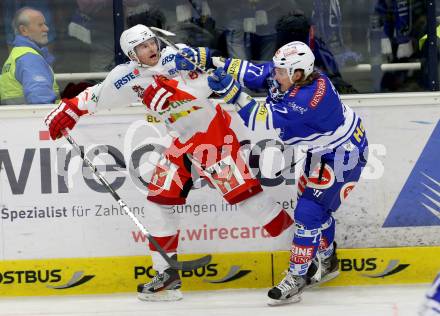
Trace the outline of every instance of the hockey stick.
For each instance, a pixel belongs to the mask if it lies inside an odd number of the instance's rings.
[[[158,38],[167,45],[172,47],[173,48],[185,58],[185,60],[192,64],[196,68],[204,73],[208,73],[206,69],[205,69],[185,55],[177,45],[171,41],[164,37],[156,34],[157,39]],[[166,36],[175,36],[176,34],[169,31],[165,30],[155,27],[149,27],[154,31],[158,32]]]
[[[305,159],[305,156],[298,159],[299,160],[294,161],[286,168],[284,168],[275,173],[276,178],[277,177],[281,175],[283,171],[287,169],[287,168],[291,168],[295,167],[298,163]]]
[[[83,160],[98,178],[112,196],[140,230],[155,247],[160,254],[170,266],[172,268],[185,271],[191,271],[206,265],[211,261],[212,257],[211,255],[207,255],[198,259],[187,261],[177,261],[169,257],[165,250],[160,246],[156,240],[146,229],[140,222],[127,205],[98,170],[96,166],[86,157],[84,152],[81,148],[69,134],[66,130],[62,130],[62,134],[66,139],[80,155]]]

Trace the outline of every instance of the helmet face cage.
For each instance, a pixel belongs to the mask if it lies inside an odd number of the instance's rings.
[[[278,85],[275,79],[272,86],[270,86],[269,91],[270,97],[276,102],[277,102],[281,101],[284,97],[286,95],[287,91],[282,92],[280,89],[279,84]]]
[[[300,69],[304,71],[304,76],[307,78],[313,71],[315,58],[312,51],[304,42],[295,41],[287,44],[281,47],[275,54],[273,58],[274,66],[278,68],[283,68],[287,69],[290,80],[296,70]]]
[[[271,71],[271,76],[269,76],[267,80],[269,88],[269,93],[273,101],[281,101],[284,96],[287,93],[280,90],[280,84],[274,79],[275,77],[275,71],[274,67]]]

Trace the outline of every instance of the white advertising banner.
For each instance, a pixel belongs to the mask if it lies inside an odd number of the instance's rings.
[[[142,255],[147,251],[145,238],[90,171],[70,145],[63,139],[54,142],[49,139],[41,117],[0,117],[1,130],[0,139],[0,256],[1,260],[46,258]],[[440,107],[435,105],[417,106],[359,107],[355,109],[363,120],[370,146],[369,164],[365,169],[359,183],[346,202],[335,214],[337,221],[337,240],[340,247],[385,247],[440,244],[440,172],[438,166],[440,155]],[[74,137],[147,229],[149,224],[145,185],[160,154],[171,141],[163,126],[140,114],[125,114],[84,116],[72,133]],[[171,211],[180,221],[180,249],[181,253],[252,251],[288,249],[293,232],[289,230],[277,238],[270,238],[262,228],[258,218],[252,218],[238,207],[226,204],[219,193],[204,181],[196,181],[185,206],[175,206]],[[274,138],[274,133],[253,133],[244,131],[239,118],[234,117],[234,125],[247,135],[243,143],[251,168],[260,178],[264,188],[291,213],[295,207],[297,175],[290,164],[300,158]],[[280,176],[276,173],[281,169],[285,169]]]

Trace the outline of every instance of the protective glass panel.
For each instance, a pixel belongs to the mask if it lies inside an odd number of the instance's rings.
[[[424,73],[426,67],[423,62],[423,52],[419,47],[419,40],[426,32],[426,0],[365,0],[351,1],[329,0],[259,0],[237,1],[232,0],[216,1],[206,0],[178,1],[153,1],[126,3],[127,26],[141,23],[162,27],[176,33],[175,42],[181,42],[193,46],[208,46],[216,50],[219,55],[258,61],[270,60],[277,48],[290,41],[299,40],[310,44],[316,56],[316,66],[329,75],[341,93],[353,93],[423,91],[429,90]],[[437,12],[440,5],[437,0]]]
[[[63,74],[56,77],[61,93],[69,82],[83,81],[87,78],[73,78],[69,73],[106,72],[114,66],[114,44],[113,11],[113,0],[3,0],[0,4],[0,61],[3,66],[9,55],[10,50],[15,46],[30,46],[34,44],[23,43],[23,38],[14,44],[17,34],[25,37],[34,43],[44,58],[51,66],[55,74]],[[28,6],[43,14],[46,26],[35,24],[31,30],[23,30],[23,23],[34,23],[35,14],[29,16],[25,13],[21,15],[14,27],[13,22],[18,10]],[[50,69],[38,64],[34,64],[30,67],[29,72],[39,76],[41,71],[48,71],[47,76],[51,76]],[[24,103],[36,103],[26,99]],[[48,100],[46,97],[40,100]],[[46,92],[37,92],[43,94]]]

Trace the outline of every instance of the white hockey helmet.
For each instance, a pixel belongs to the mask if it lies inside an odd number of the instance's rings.
[[[294,41],[285,45],[278,49],[273,58],[274,66],[278,68],[283,68],[287,69],[290,80],[296,70],[300,69],[304,71],[304,76],[307,78],[313,71],[314,67],[314,63],[315,57],[309,46],[302,42],[298,41]]]
[[[126,56],[135,61],[140,62],[136,54],[135,49],[136,46],[152,38],[154,38],[157,42],[159,50],[160,51],[159,43],[157,38],[155,34],[148,27],[144,25],[138,24],[124,31],[121,35],[120,40],[120,44],[121,48]]]

